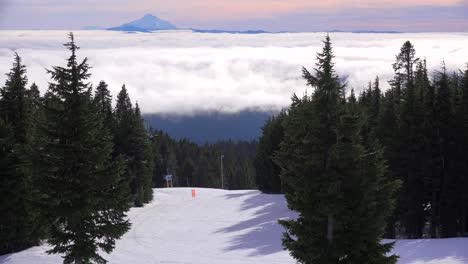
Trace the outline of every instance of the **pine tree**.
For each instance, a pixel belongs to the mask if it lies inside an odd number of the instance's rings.
[[[395,229],[397,222],[402,226],[406,235],[410,238],[421,238],[425,220],[425,199],[423,163],[425,148],[423,137],[424,131],[424,93],[425,87],[423,81],[423,76],[415,76],[424,74],[421,62],[416,56],[416,51],[411,42],[407,41],[402,46],[400,52],[396,57],[396,61],[393,65],[395,76],[390,82],[391,90],[386,93],[378,127],[378,136],[386,148],[385,155],[389,165],[389,179],[401,179],[403,182],[394,216],[390,219],[387,237],[396,237]]]
[[[122,88],[117,97],[117,102],[114,111],[115,124],[114,131],[114,157],[121,157],[126,163],[124,176],[128,185],[130,188],[130,192],[132,196],[132,201],[134,205],[142,206],[142,197],[141,192],[138,192],[137,187],[136,171],[134,159],[135,157],[134,149],[132,146],[134,139],[134,133],[136,126],[136,119],[133,107],[125,85],[123,85]]]
[[[398,156],[401,150],[401,144],[399,144],[398,114],[397,105],[395,101],[396,94],[395,90],[391,89],[386,91],[382,101],[381,110],[377,126],[377,137],[380,143],[385,146],[384,159],[387,160],[388,168],[386,176],[389,180],[396,180],[401,179],[400,175],[402,170],[399,166],[400,165]],[[388,218],[387,224],[387,228],[385,236],[387,238],[396,238],[397,234],[397,223],[399,223],[401,218],[402,210],[400,205],[401,201],[400,195],[397,196],[397,203],[393,215]]]
[[[0,117],[2,129],[2,156],[0,157],[2,165],[0,213],[1,217],[0,222],[0,254],[18,251],[38,244],[44,230],[38,221],[39,213],[34,203],[38,195],[33,184],[34,176],[30,160],[30,154],[35,136],[32,117],[32,107],[28,95],[31,91],[26,89],[27,81],[26,68],[22,63],[19,55],[15,54],[13,66],[8,74],[5,85],[0,91]]]
[[[380,85],[378,76],[376,77],[373,84],[369,83],[368,89],[364,91],[361,95],[359,99],[359,105],[362,111],[362,115],[363,123],[362,128],[360,133],[364,144],[368,148],[378,137],[378,123],[381,107],[381,92],[379,87]],[[355,95],[351,95],[352,98]]]
[[[10,123],[13,127],[14,131],[15,141],[21,144],[27,142],[27,137],[29,121],[27,114],[27,104],[26,100],[27,92],[26,86],[28,81],[26,74],[26,66],[22,64],[20,57],[16,52],[12,69],[6,74],[7,78],[5,85],[0,91],[2,99],[0,103],[0,111],[5,121]]]
[[[123,85],[122,88],[117,97],[117,101],[116,106],[114,110],[115,126],[114,136],[115,152],[116,155],[123,155],[125,160],[129,159],[125,155],[130,155],[131,136],[130,136],[135,124],[134,119],[134,110],[129,96],[125,85]]]
[[[420,60],[415,56],[416,52],[413,45],[410,41],[406,41],[401,48],[399,53],[396,57],[396,62],[392,65],[395,72],[395,76],[393,80],[389,81],[395,91],[397,97],[401,96],[403,89],[410,89],[414,84],[414,70],[416,63]]]
[[[462,85],[461,83],[462,96],[460,106],[458,110],[458,116],[457,123],[460,127],[460,132],[459,143],[462,150],[461,155],[458,155],[462,162],[461,166],[463,167],[461,177],[461,186],[468,186],[468,154],[467,156],[468,148],[468,63],[466,68],[462,74]],[[468,193],[465,189],[461,189],[461,211],[460,216],[461,230],[461,234],[468,237]]]
[[[453,160],[452,151],[453,149],[451,144],[454,125],[454,112],[452,100],[453,94],[449,86],[449,77],[446,71],[445,63],[442,63],[442,70],[436,73],[435,82],[436,89],[435,106],[435,110],[436,116],[435,125],[437,136],[437,146],[439,151],[437,157],[440,197],[439,205],[440,233],[442,237],[451,237],[456,236],[456,210],[459,200],[453,194],[453,189],[456,188],[457,180],[452,170]]]
[[[262,135],[259,141],[257,152],[254,163],[256,174],[256,183],[260,191],[267,193],[281,193],[281,189],[280,168],[273,160],[274,153],[280,148],[280,143],[283,137],[283,129],[282,124],[285,114],[283,111],[282,113],[277,116],[273,117],[266,122],[262,129]]]
[[[300,263],[342,263],[345,258],[347,263],[396,263],[396,257],[386,255],[391,248],[391,244],[380,244],[385,219],[391,210],[391,199],[394,188],[394,182],[383,179],[383,165],[381,157],[374,158],[373,162],[367,162],[367,155],[372,156],[360,143],[359,133],[360,125],[356,118],[346,114],[344,88],[334,70],[332,46],[328,35],[322,52],[317,55],[317,65],[314,76],[304,69],[304,76],[308,84],[315,88],[313,95],[300,98],[293,96],[292,103],[284,123],[284,138],[276,158],[281,168],[281,178],[289,208],[299,213],[297,220],[283,220],[279,222],[288,230],[284,235],[283,244]],[[353,214],[357,215],[363,219],[353,218]]]
[[[153,171],[153,187],[158,187],[160,188],[164,186],[164,182],[163,177],[166,173],[167,170],[164,164],[164,159],[161,151],[161,147],[162,143],[167,139],[163,132],[159,131],[155,131],[151,129],[150,131],[151,137],[153,162],[154,166]]]
[[[402,52],[397,58],[397,63],[403,64],[405,69],[406,83],[402,92],[402,97],[400,117],[400,139],[402,146],[402,153],[400,153],[400,164],[406,171],[401,176],[405,183],[402,190],[405,214],[403,216],[403,222],[405,226],[407,235],[411,238],[422,238],[425,219],[425,214],[424,210],[425,204],[424,181],[422,158],[424,154],[423,128],[424,118],[423,100],[421,90],[425,88],[424,85],[422,64],[415,57],[415,52],[414,47],[407,42],[402,48]],[[397,70],[396,75],[400,74]]]
[[[341,219],[336,224],[336,242],[334,246],[338,253],[335,259],[349,263],[396,263],[397,258],[395,255],[387,256],[394,243],[382,244],[378,241],[382,237],[385,227],[386,219],[392,211],[395,191],[399,184],[398,182],[389,182],[385,177],[386,166],[384,161],[382,148],[375,141],[369,150],[362,144],[359,135],[360,122],[358,112],[348,111],[348,113],[342,116],[338,128],[337,143],[331,148],[330,163],[330,177],[339,179],[337,187],[341,206],[340,211]],[[377,253],[371,257],[369,252]]]
[[[424,213],[426,218],[430,224],[430,236],[436,237],[436,230],[438,218],[438,190],[439,186],[438,182],[437,163],[434,159],[435,155],[438,151],[435,129],[435,114],[434,110],[435,92],[433,87],[429,80],[427,68],[425,59],[417,62],[415,76],[415,80],[413,116],[412,121],[415,128],[413,137],[415,138],[417,143],[414,154],[417,162],[416,166],[419,166],[419,172],[422,182],[418,187],[417,193],[421,196],[420,191],[424,191],[425,195],[422,203],[425,208]]]
[[[194,187],[211,187],[211,185],[208,179],[210,175],[207,174],[210,172],[210,168],[208,160],[204,154],[202,154],[197,163],[196,171],[195,172]]]
[[[467,130],[465,126],[466,120],[465,104],[466,104],[464,96],[464,80],[463,72],[454,72],[450,77],[450,88],[453,93],[453,97],[452,101],[453,107],[453,119],[451,132],[450,149],[450,159],[449,172],[452,177],[452,182],[450,186],[449,196],[447,200],[455,205],[451,214],[455,220],[451,219],[453,227],[452,232],[457,236],[467,235],[465,232],[467,206],[465,202],[466,198],[465,190],[464,186],[466,186],[466,176],[468,172],[468,164],[466,156],[467,152],[466,135]]]
[[[135,202],[137,206],[141,206],[145,203],[147,203],[151,201],[153,197],[152,184],[152,178],[154,163],[153,165],[153,160],[149,138],[147,131],[144,125],[144,121],[141,115],[140,109],[138,104],[136,104],[135,111],[135,122],[136,122],[134,134],[133,134],[135,138],[133,146],[135,155],[134,160],[136,176],[136,182],[139,195],[138,194],[139,199]]]
[[[193,180],[194,176],[195,168],[193,160],[189,157],[185,159],[182,169],[181,175],[182,183],[183,183],[185,187],[189,187],[194,186],[193,184]]]
[[[130,98],[126,89],[124,84],[117,98],[117,103],[114,111],[115,123],[115,135],[114,139],[115,145],[115,155],[121,156],[125,159],[126,163],[125,177],[130,186],[131,193],[133,197],[134,205],[140,207],[144,204],[152,200],[152,179],[154,163],[151,150],[151,146],[149,136],[144,125],[138,105],[134,108],[131,103]]]
[[[103,119],[92,99],[90,86],[86,81],[90,77],[87,59],[78,62],[76,53],[78,49],[72,33],[69,33],[70,42],[63,45],[71,52],[66,67],[55,66],[48,72],[52,79],[47,94],[45,108],[45,120],[41,127],[44,132],[37,162],[41,169],[40,180],[37,184],[45,195],[42,200],[42,210],[50,226],[48,241],[52,247],[50,254],[64,254],[64,263],[106,263],[105,259],[98,254],[98,249],[110,254],[115,245],[115,240],[119,238],[128,230],[130,225],[125,214],[129,208],[128,191],[122,177],[123,165],[121,161],[112,162],[112,143],[110,134],[104,129]]]
[[[110,132],[113,131],[114,123],[112,109],[112,97],[108,88],[108,86],[104,81],[100,81],[99,85],[96,88],[96,90],[94,96],[94,102],[97,106],[99,111],[104,118],[104,125]]]
[[[30,89],[26,91],[27,112],[30,122],[30,126],[29,137],[33,146],[36,144],[41,136],[40,132],[37,125],[43,121],[43,113],[42,109],[43,99],[40,94],[38,86],[34,82],[30,87]]]

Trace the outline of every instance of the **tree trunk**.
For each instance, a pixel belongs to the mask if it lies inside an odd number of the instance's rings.
[[[333,242],[333,237],[334,221],[333,217],[330,213],[328,216],[327,227],[327,239],[330,246]]]
[[[436,222],[437,214],[437,199],[436,192],[434,189],[432,192],[431,207],[431,211],[430,228],[430,232],[431,238],[435,238],[437,237],[436,226],[437,220]]]

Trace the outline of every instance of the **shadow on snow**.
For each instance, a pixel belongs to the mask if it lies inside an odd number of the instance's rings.
[[[448,263],[459,264],[468,262],[468,238],[451,238],[447,239],[430,239],[398,240],[394,248],[393,252],[400,256],[398,264],[429,263]],[[393,240],[384,240],[384,242],[390,242]]]
[[[223,250],[228,251],[251,249],[255,250],[249,256],[267,255],[282,251],[284,250],[281,241],[282,235],[284,228],[278,222],[279,219],[295,217],[295,214],[288,209],[286,201],[282,195],[277,195],[261,194],[258,190],[241,194],[228,194],[224,196],[228,199],[246,197],[244,202],[241,205],[241,210],[255,210],[254,215],[249,219],[219,230],[215,233],[225,233],[242,232],[242,234],[236,236],[230,241],[230,245]]]

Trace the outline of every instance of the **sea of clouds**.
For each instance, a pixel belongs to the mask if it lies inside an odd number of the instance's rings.
[[[106,80],[114,97],[125,82],[133,102],[137,100],[144,113],[187,114],[210,111],[233,112],[249,110],[276,111],[288,105],[292,93],[303,94],[306,90],[305,82],[301,77],[302,65],[311,70],[315,64],[315,57],[322,47],[322,41],[327,33],[291,33],[250,35],[238,34],[206,34],[187,31],[166,31],[154,33],[128,33],[104,31],[75,31],[75,40],[81,48],[78,54],[79,58],[88,57],[92,70],[91,82],[95,85],[101,80]],[[331,33],[336,59],[336,72],[347,81],[349,91],[352,87],[359,92],[378,74],[383,88],[389,87],[387,82],[393,75],[392,64],[403,43],[408,39],[415,45],[418,56],[427,58],[428,67],[432,71],[437,70],[444,59],[450,70],[463,69],[468,61],[468,33],[435,33],[371,34]],[[46,91],[50,77],[45,71],[56,65],[65,65],[65,60],[69,55],[62,45],[67,39],[67,31],[0,31],[0,73],[7,73],[11,67],[14,52],[18,52],[27,67],[29,82],[37,82],[42,92]],[[4,83],[6,76],[0,74],[0,86]]]

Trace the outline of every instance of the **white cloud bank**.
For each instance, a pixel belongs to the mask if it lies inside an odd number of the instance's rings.
[[[80,58],[88,57],[92,68],[92,83],[96,85],[101,80],[106,80],[115,97],[124,82],[132,99],[138,102],[145,113],[187,114],[202,111],[214,111],[235,112],[247,109],[277,110],[289,104],[292,93],[303,94],[307,87],[301,77],[301,66],[311,69],[315,63],[315,53],[320,51],[325,33],[297,33],[246,35],[224,34],[204,34],[181,31],[130,34],[104,31],[76,31],[75,38],[81,48],[78,54]],[[375,34],[331,33],[335,49],[337,74],[348,77],[348,87],[359,91],[378,74],[385,88],[392,75],[392,63],[403,42],[409,39],[415,45],[418,56],[426,56],[430,70],[436,69],[444,59],[450,69],[463,68],[468,61],[468,33]],[[68,54],[61,44],[67,41],[67,31],[0,31],[0,73],[7,73],[11,67],[14,51],[18,52],[26,64],[30,83],[36,82],[43,93],[46,89],[49,78],[44,69],[57,65],[64,65]],[[2,74],[0,79],[2,86],[6,77]]]

